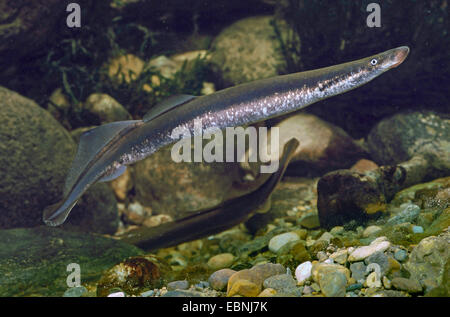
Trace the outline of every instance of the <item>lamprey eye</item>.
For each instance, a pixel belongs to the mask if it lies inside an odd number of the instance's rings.
[[[378,63],[377,59],[372,59],[370,62],[372,66],[374,66]]]

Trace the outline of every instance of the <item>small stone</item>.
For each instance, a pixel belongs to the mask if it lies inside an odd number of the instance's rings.
[[[124,211],[125,216],[126,220],[128,223],[137,224],[142,224],[145,220],[147,215],[146,211],[142,205],[138,202],[134,202],[130,204],[129,204],[127,208]]]
[[[167,284],[167,288],[169,291],[173,290],[177,290],[177,289],[181,290],[185,290],[189,288],[190,285],[188,281],[184,280],[179,280],[181,281],[174,281]]]
[[[347,261],[348,253],[347,249],[342,249],[344,250],[337,251],[330,255],[330,258],[334,260],[336,262],[342,265],[344,265]]]
[[[342,272],[338,271],[334,271],[324,275],[320,280],[319,283],[322,293],[327,297],[344,297],[346,293],[347,278]]]
[[[81,297],[83,294],[88,292],[88,290],[83,286],[79,286],[77,287],[73,287],[68,289],[64,292],[63,297]]]
[[[383,280],[382,278],[384,288],[386,289],[390,289],[392,285],[391,281],[385,276],[383,276]]]
[[[296,287],[296,282],[290,274],[282,274],[278,275],[272,276],[266,279],[263,283],[264,288],[270,288],[276,290],[277,293],[280,293],[288,295],[300,296],[301,294],[300,290]]]
[[[423,227],[419,226],[414,226],[416,225],[412,226],[412,229],[413,233],[417,234],[419,233],[423,233],[424,231]]]
[[[377,264],[380,271],[378,272],[380,276],[384,275],[389,271],[390,267],[390,263],[388,257],[382,252],[375,252],[375,253],[371,255],[364,260],[364,263],[369,266],[371,264]]]
[[[229,278],[233,275],[236,271],[229,269],[222,269],[215,272],[209,277],[208,281],[212,288],[215,290],[221,291],[225,289],[228,283]]]
[[[408,222],[414,222],[415,219],[419,216],[420,212],[420,207],[414,204],[410,203],[406,203],[399,206],[400,212],[394,216],[389,219],[387,223],[390,224],[398,224]]]
[[[422,292],[422,287],[418,281],[416,280],[398,277],[393,279],[392,279],[391,283],[394,288],[405,291],[409,293],[418,293]]]
[[[400,262],[404,262],[407,258],[408,254],[406,253],[408,252],[402,249],[398,249],[394,254],[394,258],[398,261]]]
[[[171,290],[173,291],[168,291],[163,294],[161,294],[161,297],[201,297],[205,296],[200,292],[191,290]]]
[[[125,297],[125,293],[123,292],[114,292],[116,293],[112,293],[107,296],[108,297]]]
[[[350,269],[352,273],[352,277],[357,281],[360,283],[365,281],[366,271],[366,265],[362,262],[355,262],[357,263],[353,263],[350,265]]]
[[[327,253],[323,251],[319,251],[316,256],[319,261],[319,262],[323,262],[328,259],[328,257]]]
[[[361,289],[363,286],[363,284],[361,283],[355,283],[350,285],[346,288],[347,293],[348,292],[350,292]]]
[[[212,257],[208,260],[207,264],[211,269],[216,270],[217,270],[229,267],[233,264],[235,258],[233,254],[229,253],[221,253],[223,254],[219,254]]]
[[[354,262],[362,260],[377,252],[383,252],[389,248],[390,246],[390,242],[386,241],[386,237],[380,237],[371,242],[370,245],[356,248],[350,255],[348,259],[350,262]]]
[[[160,224],[173,221],[172,217],[169,215],[164,214],[160,214],[158,215],[152,216],[148,218],[143,221],[142,225],[146,227],[152,227],[159,226]]]
[[[362,236],[365,238],[372,236],[374,236],[382,230],[382,228],[378,226],[373,225],[368,227],[363,231]]]
[[[246,297],[256,297],[261,291],[261,286],[248,280],[244,279],[238,279],[233,283],[232,287],[228,290],[227,294],[228,298],[236,295],[240,295]]]
[[[123,55],[116,58],[110,61],[108,67],[108,71],[109,77],[115,80],[119,83],[123,83],[123,79],[127,83],[136,80],[142,71],[144,67],[144,62],[140,58],[136,56],[131,54],[126,54],[128,55]]]
[[[304,243],[299,241],[299,242],[294,245],[291,250],[291,254],[293,255],[294,259],[295,260],[301,263],[311,260],[311,256],[310,255],[306,249]]]
[[[272,297],[278,292],[274,289],[270,288],[267,288],[263,290],[258,296],[259,297]]]
[[[371,272],[367,277],[365,283],[366,286],[370,288],[380,288],[382,284],[378,273],[376,272]]]
[[[100,124],[112,122],[127,120],[131,119],[131,116],[128,112],[120,103],[110,96],[106,94],[94,93],[89,96],[84,104],[84,108],[92,114],[98,118]]]
[[[309,213],[301,218],[298,222],[301,226],[306,228],[308,229],[312,229],[319,228],[320,226],[319,217],[317,213]]]
[[[301,264],[296,268],[295,273],[296,278],[299,284],[302,284],[311,277],[312,262],[308,261]]]
[[[350,278],[350,270],[345,267],[341,265],[337,264],[316,263],[318,264],[313,264],[311,271],[312,276],[313,280],[319,283],[320,283],[320,281],[323,277],[336,271],[342,272],[348,281]]]
[[[302,289],[304,290],[302,291],[304,295],[308,295],[312,293],[313,291],[312,287],[310,286],[306,286]]]
[[[292,241],[296,241],[299,240],[299,236],[294,232],[289,232],[274,236],[271,240],[270,238],[269,244],[268,246],[270,251],[277,253],[283,246]]]
[[[329,244],[331,240],[332,239],[334,238],[333,235],[328,232],[324,232],[318,240],[319,241],[327,241],[328,243]]]
[[[155,293],[155,291],[154,290],[151,290],[141,293],[141,297],[150,297],[154,295]]]
[[[344,233],[344,231],[345,231],[343,226],[337,226],[333,227],[330,231],[330,234],[334,236],[335,235],[339,235]]]

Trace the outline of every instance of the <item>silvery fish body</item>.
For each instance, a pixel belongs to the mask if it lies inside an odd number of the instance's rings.
[[[89,131],[82,135],[76,156],[66,180],[63,201],[44,209],[44,223],[55,226],[64,222],[70,211],[84,192],[95,182],[114,179],[124,172],[127,165],[143,159],[164,146],[176,142],[172,134],[175,129],[184,129],[192,135],[199,134],[194,125],[195,121],[201,121],[203,129],[216,128],[221,129],[251,124],[298,110],[316,102],[354,89],[367,83],[388,70],[399,65],[409,53],[409,47],[399,47],[385,52],[355,61],[319,69],[260,80],[225,89],[210,95],[196,97],[184,95],[170,99],[155,107],[141,120],[126,121],[109,123]]]

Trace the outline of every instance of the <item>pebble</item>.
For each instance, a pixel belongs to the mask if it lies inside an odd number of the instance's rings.
[[[380,270],[377,272],[381,275],[380,276],[384,275],[389,271],[390,267],[390,263],[388,257],[382,252],[375,252],[375,253],[366,258],[364,261],[365,264],[368,265],[367,269],[368,271],[371,264],[375,264],[379,267],[376,269]]]
[[[290,274],[282,274],[278,275],[272,276],[266,279],[263,283],[264,288],[270,288],[276,290],[277,293],[281,293],[291,295],[297,296],[301,296],[301,292],[300,291],[296,286],[296,282]]]
[[[354,262],[363,260],[373,254],[377,252],[383,252],[389,248],[390,246],[390,242],[386,240],[386,237],[380,237],[371,242],[370,245],[356,248],[350,255],[348,258],[349,262]]]
[[[323,251],[319,251],[316,256],[319,261],[322,262],[323,262],[328,259],[328,257],[327,253]]]
[[[329,244],[332,238],[333,240],[334,236],[328,232],[324,232],[318,240],[319,241],[327,241],[328,243]]]
[[[222,269],[215,272],[209,277],[208,281],[211,287],[215,290],[221,291],[225,289],[228,283],[229,279],[236,271],[229,269]]]
[[[112,293],[107,296],[108,297],[125,297],[125,293],[123,292],[114,292],[116,293]]]
[[[419,226],[414,226],[416,225],[412,226],[412,229],[413,233],[417,234],[419,233],[423,233],[424,231],[423,227]]]
[[[320,226],[319,218],[317,213],[309,213],[301,218],[298,222],[301,226],[306,228],[308,229],[312,229],[319,228]]]
[[[270,238],[269,244],[268,246],[270,251],[277,253],[283,246],[292,241],[296,241],[299,240],[299,236],[294,232],[289,232],[274,236],[271,240]]]
[[[363,288],[363,284],[361,283],[356,283],[349,285],[346,289],[347,292],[351,292]]]
[[[205,296],[200,292],[191,290],[171,290],[173,291],[168,291],[165,293],[160,296],[162,297],[201,297]]]
[[[337,226],[333,227],[330,231],[330,234],[334,236],[335,235],[339,235],[344,233],[344,231],[345,231],[343,226]]]
[[[227,296],[230,297],[237,295],[240,295],[246,297],[255,297],[259,294],[261,293],[261,286],[256,283],[250,281],[246,279],[237,279],[232,285],[227,292]]]
[[[167,288],[169,291],[174,290],[181,289],[179,290],[184,290],[188,289],[190,285],[188,281],[186,280],[180,280],[178,281],[174,281],[167,284]]]
[[[298,283],[302,284],[303,283],[311,277],[312,262],[308,261],[301,264],[296,268],[295,273],[296,278],[298,282]]]
[[[399,250],[395,251],[394,256],[395,259],[400,262],[404,262],[407,258],[408,255],[406,250],[401,249],[397,249]]]
[[[410,203],[406,203],[401,205],[400,205],[399,209],[402,210],[399,213],[389,219],[387,223],[390,224],[398,224],[408,222],[414,222],[415,219],[419,216],[420,212],[420,207],[414,204]]]
[[[272,297],[278,292],[274,289],[270,288],[267,288],[263,290],[258,296],[259,297]]]
[[[352,276],[355,280],[359,282],[363,282],[365,281],[366,271],[366,265],[362,262],[355,262],[350,265],[350,269],[352,274]]]
[[[375,271],[374,271],[367,276],[365,283],[366,286],[370,288],[380,288],[382,284],[378,273]]]
[[[148,290],[148,291],[141,293],[141,297],[153,297],[151,296],[155,295],[155,291],[153,290]]]
[[[348,253],[347,249],[342,249],[344,250],[340,250],[331,254],[330,257],[332,259],[336,262],[343,265],[347,262]]]
[[[392,285],[391,281],[385,276],[383,276],[383,280],[382,278],[384,288],[386,289],[390,289]]]
[[[382,228],[378,226],[373,225],[368,227],[363,231],[362,236],[365,238],[372,236],[374,236],[382,230]]]
[[[322,293],[327,297],[345,297],[346,291],[347,280],[346,275],[339,271],[335,271],[324,275],[320,280],[319,283]]]
[[[338,271],[342,273],[343,273],[347,280],[347,281],[350,280],[350,271],[344,266],[337,264],[316,263],[312,265],[311,273],[313,280],[320,283],[321,279],[325,276],[334,272]]]
[[[207,264],[211,269],[216,270],[217,270],[229,267],[232,265],[235,259],[234,255],[230,253],[221,253],[223,254],[219,254],[212,257],[208,260]]]
[[[83,286],[79,286],[77,287],[73,287],[68,289],[64,292],[63,297],[81,297],[83,294],[88,292],[88,290]]]
[[[409,293],[418,293],[422,292],[422,287],[418,281],[410,279],[398,277],[393,279],[392,279],[391,283],[394,288],[405,291]]]

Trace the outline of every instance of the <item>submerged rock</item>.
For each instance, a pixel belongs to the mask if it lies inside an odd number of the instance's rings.
[[[135,247],[116,240],[90,234],[70,232],[55,228],[45,227],[0,230],[0,296],[62,296],[68,288],[67,281],[68,277],[73,271],[67,270],[69,264],[74,263],[80,265],[80,276],[82,284],[97,281],[105,270],[127,257],[141,254],[141,250]]]
[[[118,121],[131,120],[132,118],[126,109],[117,101],[112,97],[106,94],[94,93],[89,96],[84,103],[83,108],[89,112],[100,124],[110,123],[111,122]]]
[[[0,183],[0,228],[31,227],[43,224],[42,217],[43,209],[61,199],[65,178],[76,150],[76,146],[68,132],[46,111],[31,100],[5,88],[0,87],[0,168],[1,172]],[[83,230],[105,233],[114,233],[118,225],[118,217],[116,201],[112,192],[106,184],[96,184],[85,193],[74,208],[66,222],[68,226],[76,226]]]
[[[434,168],[449,172],[450,168],[450,155],[448,149],[450,137],[450,121],[443,116],[429,112],[412,112],[408,113],[400,113],[380,121],[372,130],[368,136],[368,145],[371,155],[377,163],[388,165],[397,164],[406,161],[419,154],[426,153],[434,154],[436,163]],[[433,172],[430,169],[429,173]],[[434,176],[439,178],[439,175]]]
[[[439,236],[431,236],[424,239],[413,249],[408,260],[404,265],[407,271],[411,274],[410,278],[420,282],[425,288],[426,293],[442,285],[445,279],[444,275],[446,266],[448,266],[450,259],[450,234],[447,232]]]
[[[97,296],[107,296],[110,289],[119,288],[123,290],[128,294],[140,294],[143,288],[157,288],[162,286],[163,279],[170,270],[168,265],[152,255],[148,255],[144,256],[138,256],[129,258],[111,268],[104,273],[97,286]]]
[[[217,71],[227,85],[235,85],[254,80],[276,76],[279,70],[285,67],[285,62],[273,28],[270,23],[273,18],[272,16],[256,16],[239,20],[223,30],[215,39],[211,48],[212,54],[211,61]],[[286,33],[286,26],[282,23],[282,32]]]

